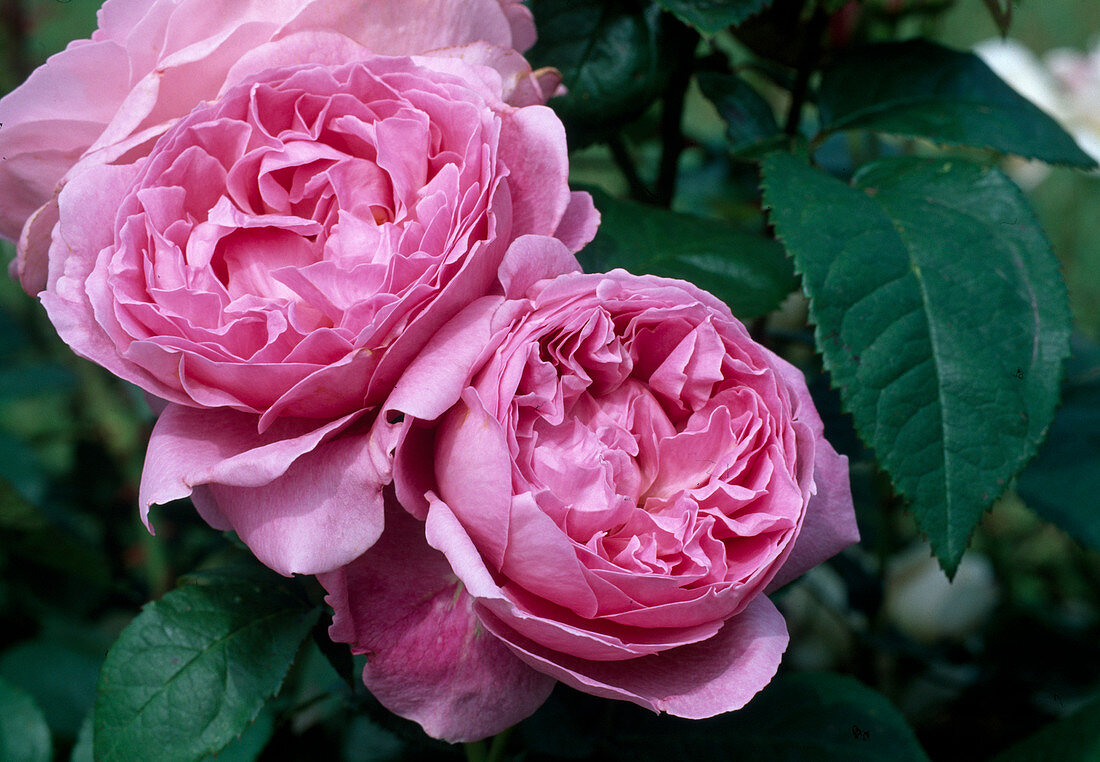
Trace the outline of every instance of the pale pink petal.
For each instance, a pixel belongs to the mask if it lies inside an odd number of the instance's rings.
[[[521,298],[532,284],[540,280],[571,272],[579,272],[581,268],[576,258],[561,240],[547,236],[526,235],[516,239],[511,245],[505,255],[498,272],[498,278],[505,290],[505,295],[511,299]]]
[[[17,256],[11,265],[11,274],[19,280],[21,285],[28,294],[37,295],[47,287],[49,262],[48,254],[52,239],[52,231],[58,220],[58,207],[56,198],[51,198],[48,202],[34,212],[24,227],[17,246]]]
[[[544,649],[510,629],[489,612],[478,610],[483,624],[506,643],[518,656],[532,666],[582,691],[607,698],[627,700],[652,710],[692,719],[700,719],[741,708],[774,677],[789,640],[783,616],[765,596],[758,596],[743,612],[727,621],[716,635],[708,640],[637,659],[622,661],[588,661]]]
[[[460,402],[445,417],[438,441],[434,466],[441,495],[451,510],[458,516],[489,564],[499,569],[503,563],[510,532],[511,494],[511,467],[507,443],[500,425],[485,410],[475,390],[467,387]]]
[[[260,561],[280,574],[317,574],[337,569],[362,554],[376,542],[383,529],[382,482],[369,455],[369,440],[365,434],[344,435],[322,443],[293,462],[283,475],[260,487],[233,487],[214,482],[207,486],[221,514]]]
[[[504,114],[506,130],[501,134],[500,157],[510,172],[509,185],[512,195],[513,219],[513,234],[517,236],[528,234],[552,235],[556,230],[571,201],[571,193],[568,187],[568,158],[563,125],[551,109],[541,106],[530,106]]]
[[[600,213],[596,210],[591,194],[584,192],[571,192],[569,203],[554,233],[555,237],[563,242],[571,251],[575,252],[580,250],[595,238],[601,220]]]
[[[396,506],[386,508],[386,529],[380,540],[363,556],[335,572],[318,575],[329,594],[326,599],[335,612],[330,634],[334,641],[351,643],[353,652],[368,654],[363,679],[370,692],[391,711],[421,724],[429,735],[452,742],[474,741],[500,732],[530,715],[549,696],[555,680],[528,667],[480,625],[472,610],[472,600],[451,571],[445,557],[424,542],[424,525]]]
[[[514,9],[507,17],[498,0],[418,0],[414,3],[404,0],[372,0],[368,8],[342,0],[315,0],[302,4],[302,10],[279,30],[275,38],[310,29],[334,29],[357,41],[378,55],[404,55],[460,45],[479,40],[503,47],[513,47],[513,22],[525,43],[530,37]]]

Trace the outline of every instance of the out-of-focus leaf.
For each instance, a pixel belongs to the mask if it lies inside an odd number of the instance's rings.
[[[981,147],[1053,163],[1088,168],[1096,167],[1096,161],[1081,149],[1071,136],[1053,119],[1006,84],[975,54],[948,49],[922,39],[874,45],[848,52],[823,74],[819,102],[823,132],[859,128],[906,136],[928,138],[934,142]]]
[[[1017,491],[1027,504],[1045,519],[1059,526],[1089,548],[1100,551],[1100,512],[1097,508],[1097,497],[1100,493],[1100,347],[1082,342],[1074,347],[1074,354],[1067,363],[1062,395],[1062,406],[1056,414],[1046,441],[1035,458],[1021,474],[1017,484]]]
[[[866,166],[849,186],[784,153],[765,159],[765,201],[776,229],[802,274],[819,349],[863,440],[872,447],[900,493],[910,500],[917,521],[949,575],[954,573],[980,516],[1034,454],[1053,416],[1071,326],[1066,294],[1057,263],[1020,190],[998,170],[965,162],[912,158],[888,159]]]
[[[667,57],[669,52],[663,38],[660,7],[625,0],[532,0],[529,4],[534,14],[538,30],[538,42],[527,54],[534,67],[550,66],[559,69],[568,95],[552,99],[550,104],[564,121],[570,145],[583,145],[614,132],[644,112],[665,87],[670,67]]]
[[[706,34],[714,34],[732,25],[738,24],[772,4],[773,0],[658,0],[660,5],[686,23]]]
[[[74,746],[70,758],[70,762],[94,762],[93,747],[94,720],[93,713],[89,711],[82,723]]]
[[[76,382],[75,375],[65,367],[54,363],[20,365],[8,368],[0,368],[0,400],[7,400],[36,395],[69,392],[75,388]]]
[[[221,751],[254,721],[266,701],[278,691],[299,648],[320,612],[307,604],[292,582],[270,575],[230,573],[209,572],[186,579],[183,585],[150,605],[126,628],[109,652],[100,675],[95,712],[95,752],[100,762],[142,759],[190,762]]]
[[[743,709],[706,720],[696,721],[668,719],[636,725],[638,729],[618,735],[609,746],[615,759],[643,762],[674,759],[722,760],[732,762],[766,760],[773,762],[812,760],[819,762],[910,762],[920,762],[928,759],[902,715],[880,694],[849,677],[832,674],[801,674],[777,678]]]
[[[796,286],[791,264],[777,243],[761,234],[749,233],[729,223],[687,215],[613,198],[598,190],[590,189],[602,216],[601,226],[595,240],[578,254],[586,272],[598,272],[620,267],[636,274],[650,274],[688,280],[722,298],[739,318],[750,319],[774,309]]]
[[[720,115],[727,124],[726,134],[733,154],[751,157],[776,149],[785,138],[776,120],[771,106],[752,86],[737,76],[703,71],[697,77],[701,90],[706,97],[713,102]]]
[[[6,762],[49,762],[51,755],[51,742],[49,729],[41,712],[31,696],[19,688],[0,678],[0,758]]]
[[[995,757],[993,762],[1047,762],[1055,760],[1059,762],[1095,762],[1100,759],[1100,700],[1095,700],[1068,717],[1052,723],[1027,739]]]
[[[56,735],[72,739],[77,735],[83,720],[93,704],[100,659],[62,644],[45,641],[29,641],[15,646],[0,656],[0,677],[21,688],[33,697],[42,710],[48,725]]]

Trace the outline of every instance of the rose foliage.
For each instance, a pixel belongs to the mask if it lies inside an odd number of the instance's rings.
[[[71,44],[0,102],[0,234],[19,242],[13,272],[41,301],[62,338],[77,352],[144,390],[159,412],[142,475],[140,510],[188,496],[212,527],[235,531],[261,561],[282,574],[318,574],[336,612],[330,636],[369,656],[363,680],[383,704],[446,740],[473,740],[501,731],[536,710],[557,680],[590,693],[694,719],[741,707],[773,677],[787,643],[786,625],[766,594],[857,540],[845,459],[830,448],[800,372],[753,340],[720,300],[681,281],[614,273],[581,275],[574,254],[594,237],[599,219],[588,194],[569,191],[565,129],[544,102],[560,87],[556,71],[532,71],[520,53],[535,41],[530,12],[514,0],[349,3],[326,0],[203,3],[180,0],[108,0],[93,38]]]

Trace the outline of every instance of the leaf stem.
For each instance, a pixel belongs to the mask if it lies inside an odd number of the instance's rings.
[[[487,749],[484,739],[478,741],[468,742],[463,744],[467,762],[488,762]]]
[[[670,208],[676,191],[679,158],[685,146],[682,124],[686,93],[694,72],[695,52],[700,37],[695,30],[678,22],[671,22],[670,36],[676,54],[665,95],[661,119],[662,151],[655,193],[657,203],[666,208]]]
[[[491,742],[488,753],[487,762],[497,762],[501,759],[507,744],[507,741],[513,728],[508,728],[494,736]]]
[[[7,39],[8,48],[7,65],[20,81],[26,79],[33,69],[28,57],[28,32],[30,24],[22,0],[0,0],[0,25]]]
[[[652,203],[654,198],[653,193],[641,178],[637,170],[636,165],[624,140],[621,133],[616,133],[608,139],[608,143],[612,157],[627,183],[631,199],[645,203]]]
[[[791,90],[791,102],[785,126],[785,133],[792,137],[798,134],[804,105],[809,91],[809,82],[820,58],[822,37],[828,22],[828,14],[820,4],[816,4],[812,16],[804,28],[804,35],[800,49],[797,64],[796,77]]]

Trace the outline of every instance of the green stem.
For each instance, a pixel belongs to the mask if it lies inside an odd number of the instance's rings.
[[[487,762],[497,762],[501,759],[507,744],[507,741],[511,733],[512,728],[508,728],[492,738],[488,754]]]
[[[613,160],[621,172],[628,185],[630,196],[634,200],[646,203],[653,203],[653,194],[646,185],[638,173],[635,163],[621,134],[617,133],[608,139],[608,144]]]
[[[486,743],[482,740],[480,741],[468,742],[464,744],[464,748],[466,756],[467,762],[488,762]]]
[[[666,208],[671,207],[677,184],[679,158],[685,146],[682,124],[686,93],[694,72],[695,52],[699,38],[698,33],[693,29],[674,21],[675,25],[670,35],[676,54],[665,95],[661,119],[662,151],[655,193],[657,203]]]
[[[818,63],[821,52],[821,40],[828,22],[829,15],[819,3],[804,29],[804,35],[798,57],[796,76],[791,92],[791,102],[785,126],[785,133],[792,137],[798,133],[803,109],[809,90],[809,81]]]

